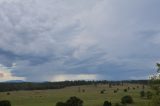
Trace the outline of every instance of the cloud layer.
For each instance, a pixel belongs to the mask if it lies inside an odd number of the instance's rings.
[[[0,64],[0,82],[14,80],[23,80],[24,82],[25,78],[26,77],[18,77],[12,74],[12,72],[11,72],[14,68],[14,66],[10,67],[5,67],[4,65]]]
[[[24,77],[29,81],[46,81],[55,79],[57,81],[59,75],[63,75],[63,80],[69,80],[68,74],[77,76],[86,75],[77,79],[93,79],[93,76],[86,76],[89,75],[97,75],[103,77],[94,77],[94,79],[110,79],[114,80],[127,79],[131,79],[137,77],[142,78],[150,73],[152,73],[155,62],[159,61],[160,55],[159,56],[160,38],[160,15],[158,11],[160,2],[159,0],[150,1],[142,0],[141,1],[137,0],[131,1],[123,0],[119,1],[111,0],[78,0],[80,1],[70,0],[67,1],[63,0],[10,0],[7,1],[1,0],[0,5],[0,63],[10,67],[10,63],[16,62],[17,66],[13,73],[14,75]]]

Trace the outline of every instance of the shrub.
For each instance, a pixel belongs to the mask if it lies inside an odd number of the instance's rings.
[[[130,87],[128,87],[128,90],[130,90]]]
[[[69,97],[71,98],[67,100],[66,103],[67,106],[83,106],[83,101],[80,99],[76,97]]]
[[[104,106],[112,106],[111,102],[105,101],[103,105]]]
[[[109,88],[112,88],[112,84],[110,82],[109,84]]]
[[[143,84],[142,89],[145,89],[145,86]]]
[[[57,106],[66,106],[66,103],[61,102],[57,102],[56,105]]]
[[[118,103],[116,103],[115,106],[122,106]]]
[[[102,94],[104,94],[106,90],[104,89],[99,92]]]
[[[127,92],[127,89],[124,89],[124,92]]]
[[[151,99],[153,94],[151,94],[153,93],[149,91],[146,93],[147,99]]]
[[[8,93],[7,91],[7,95],[10,95],[9,91]]]
[[[84,94],[85,90],[85,89],[83,89],[82,91]]]
[[[133,100],[131,96],[125,96],[121,98],[121,103],[124,104],[132,104],[133,102]]]
[[[114,93],[117,93],[117,90],[114,90]]]
[[[100,91],[101,94],[105,94],[104,93],[103,89],[102,91]]]
[[[70,99],[68,99],[65,103],[61,102],[57,102],[56,105],[57,106],[83,106],[83,101],[80,99],[76,97],[70,97]]]
[[[11,105],[10,101],[6,100],[2,100],[4,101],[0,101],[0,106],[11,106]]]
[[[145,96],[145,92],[143,91],[142,92],[141,90],[140,95],[142,98]]]

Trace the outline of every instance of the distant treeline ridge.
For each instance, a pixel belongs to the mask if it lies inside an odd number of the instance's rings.
[[[12,91],[25,90],[38,90],[53,89],[59,89],[71,86],[89,85],[94,85],[96,86],[100,84],[109,84],[114,86],[115,85],[123,85],[124,83],[139,84],[144,84],[144,85],[148,84],[148,80],[133,80],[117,81],[110,81],[105,80],[101,81],[71,81],[55,82],[43,82],[39,83],[35,82],[10,82],[0,83],[0,92]]]

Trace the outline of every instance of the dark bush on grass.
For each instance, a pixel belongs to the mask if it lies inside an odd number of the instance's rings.
[[[7,95],[10,95],[9,91],[8,93],[7,91]]]
[[[117,103],[113,106],[121,106],[119,105],[121,104]]]
[[[66,103],[67,106],[83,106],[83,101],[80,99],[76,97],[69,97],[71,98],[67,100]]]
[[[66,103],[61,102],[57,102],[56,105],[57,106],[66,106]]]
[[[127,92],[129,90],[125,89],[124,88],[124,92]]]
[[[103,105],[104,106],[112,106],[111,102],[107,101],[105,101]]]
[[[65,103],[61,102],[59,102],[55,105],[58,106],[83,106],[83,101],[80,99],[76,97],[70,97]]]
[[[153,95],[152,92],[149,91],[146,93],[147,99],[151,99]]]
[[[114,93],[117,93],[117,90],[114,90]]]
[[[121,98],[121,103],[124,104],[132,104],[133,102],[133,100],[131,96],[125,96]]]
[[[11,105],[10,101],[6,100],[2,100],[4,101],[0,101],[0,106],[11,106]]]
[[[145,97],[145,93],[146,92],[142,91],[140,93],[141,98]]]

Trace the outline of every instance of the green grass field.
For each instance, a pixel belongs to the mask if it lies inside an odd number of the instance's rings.
[[[111,101],[113,105],[115,103],[120,103],[122,97],[126,95],[130,95],[133,97],[134,103],[134,104],[127,106],[149,106],[147,105],[149,101],[150,100],[144,99],[143,100],[140,96],[140,92],[142,89],[142,85],[136,85],[126,84],[128,85],[120,86],[114,86],[111,88],[108,87],[108,85],[99,85],[96,87],[93,85],[83,86],[79,86],[69,87],[63,89],[49,90],[45,90],[27,91],[20,91],[10,92],[10,95],[7,95],[7,92],[0,93],[0,100],[10,100],[12,104],[12,106],[55,106],[58,101],[66,101],[68,98],[72,96],[76,96],[80,98],[84,101],[84,106],[102,106],[105,100]],[[85,89],[85,93],[79,92],[78,93],[78,88],[80,87],[82,91],[82,89]],[[130,87],[130,89],[128,92],[124,92],[124,89]],[[100,93],[101,89],[102,90],[105,89],[106,89],[105,93],[103,94]],[[120,90],[116,93],[114,93],[114,89],[115,91],[118,87],[119,89]],[[146,87],[145,86],[145,91],[147,91],[150,89]],[[134,90],[131,88],[133,87],[137,88]],[[139,88],[136,87],[139,86]]]

